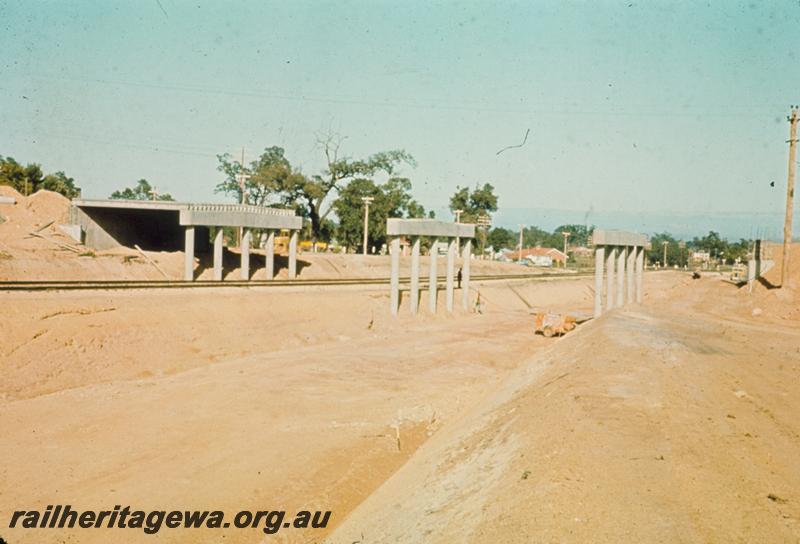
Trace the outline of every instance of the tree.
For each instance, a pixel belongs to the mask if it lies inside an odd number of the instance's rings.
[[[168,193],[160,194],[156,193],[154,196],[154,189],[146,179],[140,179],[135,186],[115,191],[110,196],[111,199],[141,200],[174,201],[174,198]]]
[[[424,207],[414,200],[410,193],[412,185],[408,178],[393,177],[378,186],[372,179],[358,178],[353,180],[339,192],[339,197],[333,202],[333,208],[339,220],[336,236],[339,242],[350,247],[360,247],[363,242],[363,228],[364,206],[363,197],[373,197],[370,207],[368,230],[368,247],[380,247],[386,242],[386,220],[391,217],[401,217],[418,218],[425,217]]]
[[[326,222],[333,209],[332,195],[343,190],[356,179],[371,179],[379,175],[394,177],[400,165],[404,163],[415,166],[414,157],[402,150],[379,152],[362,161],[339,155],[341,140],[331,135],[318,142],[326,158],[326,169],[319,174],[309,177],[294,169],[284,155],[284,149],[277,147],[267,148],[258,161],[254,161],[248,170],[232,161],[229,155],[218,155],[219,169],[227,178],[217,186],[217,191],[235,195],[241,200],[241,190],[235,177],[239,173],[250,173],[251,177],[245,184],[248,191],[248,202],[260,205],[273,203],[295,208],[298,213],[310,220],[312,241],[324,239]]]
[[[80,196],[80,188],[75,185],[74,179],[67,176],[61,171],[45,176],[40,165],[31,163],[23,166],[11,157],[0,157],[0,185],[8,185],[24,195],[29,195],[41,189],[55,191],[69,198],[74,198]]]
[[[553,231],[553,235],[559,237],[561,241],[561,245],[552,246],[558,248],[563,247],[563,237],[562,232],[570,232],[569,241],[573,246],[589,246],[589,239],[592,234],[595,227],[576,224],[566,224],[558,227]]]
[[[486,243],[496,251],[505,248],[512,249],[518,244],[518,234],[508,229],[500,227],[496,227],[489,231]]]
[[[458,187],[455,193],[450,200],[450,210],[455,214],[456,210],[461,210],[460,221],[466,223],[478,223],[479,218],[484,216],[491,220],[491,213],[497,211],[498,207],[498,198],[494,193],[494,188],[491,184],[486,183],[482,186],[476,183],[475,189],[471,191],[466,187]],[[480,253],[483,254],[487,241],[487,228],[479,228],[478,233],[480,244]]]

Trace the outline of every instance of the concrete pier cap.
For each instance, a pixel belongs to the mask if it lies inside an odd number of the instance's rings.
[[[431,240],[430,257],[431,261],[429,280],[429,308],[432,314],[436,312],[437,283],[438,283],[437,268],[438,247],[443,239],[449,239],[447,246],[446,285],[446,304],[448,312],[453,312],[454,292],[455,262],[458,252],[457,244],[463,239],[464,244],[461,256],[463,261],[461,271],[462,304],[465,310],[469,307],[470,258],[472,249],[471,240],[475,235],[475,224],[455,223],[429,219],[413,219],[391,218],[387,220],[387,234],[391,239],[389,246],[391,254],[390,297],[391,313],[397,316],[399,309],[399,274],[400,262],[399,258],[400,236],[413,238],[411,266],[410,308],[412,315],[417,314],[419,308],[420,238],[427,238]]]

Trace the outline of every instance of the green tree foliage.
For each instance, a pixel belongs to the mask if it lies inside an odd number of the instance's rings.
[[[146,179],[140,179],[135,186],[115,191],[110,196],[111,199],[140,200],[174,201],[174,199],[169,193],[160,194],[156,194],[154,200],[153,195],[154,189]]]
[[[24,166],[12,158],[0,156],[0,185],[8,185],[24,195],[29,195],[41,189],[57,192],[69,198],[75,198],[80,196],[80,188],[75,185],[75,180],[61,171],[45,176],[40,165],[31,163]]]
[[[553,234],[559,237],[560,241],[560,245],[552,246],[560,249],[563,248],[563,239],[562,232],[569,232],[570,234],[568,241],[570,246],[588,246],[590,238],[595,226],[590,226],[575,224],[565,224],[554,229]]]
[[[401,164],[415,165],[413,157],[404,151],[396,150],[377,153],[363,160],[340,156],[339,150],[341,141],[331,136],[319,142],[326,159],[326,168],[318,175],[306,176],[292,166],[284,154],[284,149],[277,147],[267,148],[258,160],[253,162],[245,172],[251,175],[246,184],[248,202],[259,205],[278,204],[294,208],[311,222],[311,240],[324,240],[330,230],[326,225],[334,203],[333,195],[343,190],[356,179],[373,179],[378,176],[393,178]],[[217,191],[234,196],[241,201],[241,190],[235,176],[242,171],[242,166],[232,160],[230,155],[218,155],[219,169],[225,176],[225,180],[217,186]]]
[[[494,188],[490,183],[485,183],[482,187],[477,183],[474,190],[470,191],[468,187],[457,187],[455,194],[451,197],[449,208],[454,214],[456,210],[462,210],[461,217],[461,222],[468,223],[477,223],[480,216],[487,216],[491,218],[491,213],[497,211],[498,207],[498,197],[494,193]]]
[[[412,185],[409,179],[400,177],[392,177],[382,184],[376,184],[372,179],[358,178],[353,180],[339,192],[338,198],[334,201],[333,208],[340,221],[335,236],[340,243],[354,248],[362,247],[363,239],[363,226],[364,206],[363,197],[370,197],[374,199],[370,205],[368,232],[368,247],[380,247],[386,242],[386,219],[392,217],[401,217],[420,218],[425,217],[424,207],[414,200],[410,193]]]

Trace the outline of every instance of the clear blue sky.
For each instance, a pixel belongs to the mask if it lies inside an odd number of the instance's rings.
[[[520,222],[550,227],[564,219],[594,222],[609,227],[638,227],[648,232],[675,227],[669,217],[681,217],[687,234],[708,230],[698,220],[720,217],[723,235],[748,236],[756,227],[777,234],[785,198],[789,104],[800,103],[799,33],[800,3],[796,0],[760,2],[459,2],[218,2],[177,0],[0,2],[0,154],[74,176],[88,197],[102,197],[143,177],[182,200],[219,200],[215,154],[245,148],[248,160],[269,145],[283,145],[290,159],[311,174],[323,166],[315,135],[332,130],[346,136],[343,152],[358,158],[385,149],[404,148],[415,156],[419,167],[405,170],[425,207],[443,210],[456,186],[488,181],[496,186],[502,210],[495,222],[513,227]],[[496,155],[499,148],[520,143],[527,129],[532,130],[525,146]]]

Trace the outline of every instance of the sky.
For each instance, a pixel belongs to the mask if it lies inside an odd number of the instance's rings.
[[[213,188],[221,179],[215,155],[226,152],[252,160],[265,148],[276,144],[308,175],[325,167],[317,139],[332,132],[343,138],[341,153],[358,159],[388,149],[406,149],[418,164],[401,172],[412,180],[415,199],[449,220],[448,201],[457,186],[493,183],[501,206],[493,224],[516,229],[521,224],[552,228],[567,221],[652,233],[667,230],[685,239],[715,229],[727,237],[780,236],[785,208],[790,105],[800,103],[797,36],[800,20],[799,0],[696,2],[623,1],[565,2],[294,1],[290,2],[181,0],[0,2],[0,155],[42,164],[46,172],[63,170],[82,187],[84,198],[102,198],[143,178],[182,201],[225,201]]]

